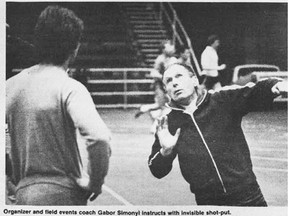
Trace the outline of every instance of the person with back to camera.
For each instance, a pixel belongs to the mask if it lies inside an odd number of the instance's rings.
[[[86,205],[88,199],[93,200],[101,193],[101,188],[108,170],[110,151],[110,132],[96,110],[92,99],[87,89],[79,82],[69,77],[67,73],[68,66],[76,57],[84,27],[82,21],[71,10],[57,6],[48,6],[39,16],[35,29],[35,45],[40,63],[24,70],[6,82],[6,113],[11,141],[11,158],[13,170],[13,180],[16,186],[16,205]]]
[[[213,35],[209,36],[207,41],[207,45],[204,51],[202,52],[201,57],[201,63],[203,71],[202,71],[201,75],[205,76],[203,83],[207,90],[213,89],[215,90],[221,87],[221,85],[219,79],[219,70],[223,70],[227,67],[226,66],[225,64],[218,65],[218,57],[217,50],[219,49],[220,45],[220,40],[218,36],[216,35]]]
[[[241,121],[243,116],[252,111],[262,110],[271,106],[274,98],[280,94],[288,92],[288,83],[277,79],[269,79],[253,84],[235,88],[230,88],[226,87],[218,91],[213,92],[198,88],[199,84],[196,76],[192,69],[188,65],[173,64],[164,72],[163,81],[166,90],[171,99],[169,105],[172,111],[166,116],[159,120],[152,150],[148,160],[149,167],[153,175],[158,178],[164,177],[171,171],[173,161],[177,155],[181,171],[184,178],[190,185],[191,192],[195,194],[195,198],[198,205],[254,206],[268,206],[263,196],[252,168],[251,158],[246,140],[241,127]]]

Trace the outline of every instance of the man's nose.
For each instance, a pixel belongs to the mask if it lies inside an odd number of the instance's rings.
[[[173,83],[173,87],[174,87],[178,86],[178,82],[175,80],[174,79],[172,85]]]

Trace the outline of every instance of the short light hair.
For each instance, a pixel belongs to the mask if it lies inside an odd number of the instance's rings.
[[[163,75],[165,72],[166,71],[171,67],[175,65],[179,65],[185,68],[188,72],[192,74],[192,76],[196,76],[197,77],[195,72],[193,68],[189,65],[184,63],[183,63],[178,62],[174,63],[168,66],[164,72]]]
[[[173,45],[174,45],[173,41],[169,39],[165,39],[167,40],[162,41],[160,46],[160,50],[163,51],[165,48],[166,44]]]

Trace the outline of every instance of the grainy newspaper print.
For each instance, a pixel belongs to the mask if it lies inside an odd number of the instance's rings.
[[[96,215],[107,216],[214,215],[221,216],[256,215],[287,216],[288,197],[287,190],[287,148],[288,142],[287,119],[287,1],[270,2],[184,1],[83,1],[5,1],[0,4],[2,13],[1,18],[2,71],[0,96],[2,157],[2,182],[0,215]]]

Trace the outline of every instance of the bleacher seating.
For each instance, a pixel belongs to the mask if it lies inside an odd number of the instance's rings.
[[[81,3],[69,3],[61,2],[59,5],[72,9],[84,22],[85,27],[84,34],[78,56],[72,67],[79,68],[91,68],[95,67],[99,68],[104,67],[137,67],[141,64],[132,45],[132,40],[129,36],[129,32],[127,29],[125,17],[121,11],[120,3],[107,3],[85,2],[85,4]],[[11,35],[16,36],[32,44],[33,44],[33,30],[40,12],[49,4],[44,2],[32,3],[27,3],[11,2],[6,4],[7,6],[7,22],[10,26],[10,31]],[[11,62],[14,68],[22,68],[27,66],[27,59],[32,57],[32,52],[30,52],[25,56],[22,55],[20,60],[16,62]],[[10,45],[7,45],[7,53],[12,50],[11,49]],[[13,56],[7,54],[7,58],[7,59]]]

